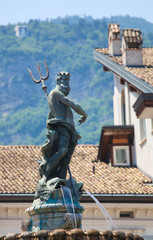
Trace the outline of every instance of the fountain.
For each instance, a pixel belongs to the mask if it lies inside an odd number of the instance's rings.
[[[36,188],[35,197],[32,206],[26,210],[26,211],[29,216],[29,220],[23,221],[21,227],[26,232],[14,237],[8,238],[7,239],[41,239],[85,239],[87,236],[87,239],[123,239],[127,236],[127,239],[134,239],[134,235],[126,235],[122,232],[110,232],[112,231],[101,232],[94,230],[82,231],[81,228],[82,213],[84,209],[80,204],[80,200],[82,192],[83,183],[77,183],[72,177],[69,165],[71,158],[78,141],[81,137],[75,129],[75,126],[73,120],[73,115],[71,109],[81,116],[78,121],[81,124],[86,121],[87,115],[83,109],[77,104],[67,98],[70,90],[69,82],[71,73],[63,72],[58,73],[56,88],[51,91],[49,95],[47,93],[47,86],[44,85],[44,82],[49,76],[48,68],[45,60],[47,76],[43,77],[40,70],[40,66],[37,65],[40,76],[38,81],[33,77],[32,72],[28,69],[32,79],[36,83],[42,83],[42,88],[45,92],[49,106],[49,112],[47,122],[47,127],[48,131],[46,135],[47,139],[45,144],[41,147],[42,157],[39,169],[40,179],[37,184]],[[85,191],[96,203],[104,215],[107,222],[111,228],[116,231],[117,229],[110,216],[106,210],[92,194],[87,191]],[[67,181],[67,171],[69,172],[70,177]]]
[[[37,64],[38,72],[39,70],[40,79],[36,80],[33,76],[32,72],[28,69],[32,79],[36,83],[42,83],[42,88],[46,95],[49,107],[49,112],[47,122],[47,129],[48,131],[46,135],[47,139],[45,144],[41,147],[42,157],[39,167],[40,180],[38,181],[36,189],[35,196],[32,206],[26,210],[30,218],[25,225],[28,231],[37,232],[40,230],[45,230],[64,229],[69,230],[75,228],[81,228],[81,223],[83,208],[80,204],[80,198],[82,194],[83,183],[77,183],[72,177],[69,165],[71,158],[78,141],[81,137],[77,131],[76,131],[73,119],[72,109],[81,116],[78,121],[80,125],[86,121],[87,115],[81,107],[67,97],[70,91],[69,83],[71,74],[67,72],[59,72],[56,81],[56,88],[51,91],[48,96],[47,91],[47,86],[43,83],[49,78],[49,73],[47,64],[45,60],[45,65],[47,73],[46,77],[42,76],[39,64]],[[70,178],[66,181],[67,172],[69,172]]]

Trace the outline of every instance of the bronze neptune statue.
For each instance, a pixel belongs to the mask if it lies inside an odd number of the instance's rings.
[[[39,64],[37,64],[38,71],[41,79],[37,80],[33,77],[33,75],[29,68],[28,70],[32,78],[35,83],[42,83],[42,88],[45,92],[49,107],[49,112],[47,120],[47,138],[46,142],[41,149],[43,157],[39,166],[39,171],[41,179],[38,182],[36,189],[35,197],[32,206],[26,210],[30,217],[31,217],[27,225],[27,230],[34,231],[38,231],[42,229],[52,230],[58,228],[71,229],[75,227],[81,227],[81,215],[83,208],[80,204],[79,200],[82,194],[83,183],[77,183],[72,177],[69,165],[72,155],[79,139],[81,138],[75,127],[72,110],[81,116],[78,121],[81,124],[86,121],[87,115],[85,111],[77,104],[68,98],[68,95],[70,91],[70,87],[69,83],[71,74],[67,72],[60,72],[57,74],[56,87],[47,95],[47,86],[43,83],[49,78],[49,73],[46,61],[45,62],[47,77],[42,76]],[[67,170],[69,171],[70,179],[66,180]]]
[[[81,138],[75,129],[75,125],[74,125],[72,109],[81,116],[78,121],[81,125],[86,119],[87,115],[83,109],[79,105],[75,103],[67,97],[70,91],[69,80],[70,82],[70,73],[66,72],[59,72],[56,82],[56,88],[49,93],[48,98],[49,109],[50,109],[48,116],[47,123],[48,135],[47,133],[48,140],[46,144],[42,147],[42,151],[44,159],[41,164],[39,170],[41,176],[40,185],[52,178],[57,177],[61,179],[65,179],[66,177],[68,166],[70,162],[71,157],[77,144],[77,140]]]

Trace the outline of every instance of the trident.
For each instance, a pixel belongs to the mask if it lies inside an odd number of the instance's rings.
[[[33,75],[31,71],[27,66],[27,68],[32,79],[36,84],[39,84],[41,81],[42,85],[42,90],[44,90],[46,97],[48,96],[47,91],[47,87],[44,83],[44,81],[48,79],[49,78],[49,74],[48,67],[46,61],[47,60],[44,60],[46,69],[47,75],[46,77],[43,77],[41,71],[39,64],[37,62],[37,68],[39,72],[40,78],[41,79],[37,80],[33,77]]]

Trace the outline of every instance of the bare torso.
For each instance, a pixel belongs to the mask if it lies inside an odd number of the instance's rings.
[[[75,127],[73,119],[73,114],[71,108],[63,103],[63,101],[62,101],[65,97],[63,93],[57,89],[55,89],[51,91],[48,97],[48,101],[50,110],[49,118],[51,124],[52,121],[53,123],[61,121],[69,124]]]

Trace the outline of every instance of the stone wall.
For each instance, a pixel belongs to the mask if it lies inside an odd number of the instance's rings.
[[[124,232],[118,232],[120,231],[114,232],[110,231],[106,231],[88,230],[84,231],[80,229],[74,229],[70,231],[67,231],[62,229],[58,229],[51,232],[50,232],[46,230],[42,230],[38,232],[34,233],[35,232],[23,232],[20,234],[8,234],[5,236],[0,236],[0,240],[143,240],[143,238],[136,234],[137,235],[133,235],[132,233],[125,234]]]

